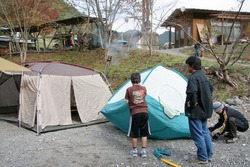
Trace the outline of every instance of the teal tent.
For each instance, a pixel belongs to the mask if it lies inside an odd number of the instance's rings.
[[[186,95],[185,93],[187,84],[187,80],[182,74],[177,71],[173,69],[168,69],[162,66],[162,64],[141,73],[141,84],[147,88],[147,94],[146,99],[148,106],[149,118],[149,122],[151,134],[150,137],[152,138],[165,139],[190,138],[190,133],[188,123],[188,118],[184,114],[184,106]],[[128,104],[126,104],[124,100],[126,89],[132,85],[129,79],[112,97],[111,97],[106,105],[100,112],[112,123],[116,126],[123,131],[127,133],[129,125],[130,117]]]

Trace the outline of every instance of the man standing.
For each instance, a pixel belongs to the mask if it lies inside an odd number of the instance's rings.
[[[205,164],[212,160],[213,152],[212,144],[212,140],[207,126],[207,118],[211,118],[213,110],[213,105],[212,96],[213,88],[210,82],[206,76],[205,76],[201,70],[201,60],[197,57],[191,56],[186,60],[187,68],[191,74],[189,78],[186,93],[185,114],[188,118],[189,122],[190,133],[193,140],[197,148],[197,159],[191,161],[194,163]]]
[[[215,112],[219,115],[219,118],[218,123],[217,123],[212,127],[209,128],[210,132],[213,132],[215,129],[220,128],[219,132],[214,135],[213,134],[213,139],[216,140],[227,131],[228,133],[223,137],[227,137],[226,143],[233,143],[237,141],[238,140],[237,131],[244,132],[248,130],[249,126],[248,121],[244,116],[243,114],[236,110],[232,108],[226,106],[220,102],[218,101],[217,101],[213,103],[213,108]]]

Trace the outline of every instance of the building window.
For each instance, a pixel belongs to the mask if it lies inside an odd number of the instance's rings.
[[[178,48],[180,46],[179,41],[179,30],[176,30],[176,31],[175,35],[176,33],[175,40],[175,46]]]
[[[184,32],[181,28],[180,33],[180,47],[183,47],[184,45]]]
[[[227,40],[227,39],[229,35],[232,24],[233,23],[226,23],[226,21],[223,25],[223,32],[222,31],[222,23],[220,22],[212,22],[212,25],[215,31],[214,32],[216,36],[220,36],[221,38],[222,32],[223,34],[223,39],[226,40]],[[241,31],[241,27],[239,23],[235,23],[230,36],[229,38],[229,42],[232,42],[237,40],[240,36]]]

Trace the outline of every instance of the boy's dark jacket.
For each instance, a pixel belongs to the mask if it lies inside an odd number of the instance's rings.
[[[192,73],[188,81],[187,89],[186,91],[187,97],[186,95],[185,110],[185,115],[190,118],[197,119],[206,119],[211,118],[213,110],[213,105],[212,96],[213,88],[211,84],[207,78],[200,69]]]

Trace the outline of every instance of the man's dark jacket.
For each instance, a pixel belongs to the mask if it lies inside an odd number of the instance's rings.
[[[213,110],[213,105],[212,96],[213,88],[210,82],[206,76],[205,76],[201,70],[197,70],[191,74],[190,78],[189,78],[186,92],[187,96],[186,95],[185,110],[185,115],[190,118],[195,119],[206,119],[211,118]]]
[[[237,126],[241,124],[240,122],[242,122],[244,123],[244,127],[241,127],[241,131],[240,129],[239,131],[243,132],[247,130],[248,130],[249,126],[248,121],[244,116],[244,115],[237,110],[232,108],[228,107],[225,106],[222,113],[219,115],[219,119],[218,123],[215,124],[214,127],[211,128],[212,131],[220,127],[224,124],[227,125],[223,127],[222,127],[218,133],[220,135],[221,135],[226,131],[227,127],[226,126],[228,125],[227,121],[228,123],[229,118],[233,117],[237,120],[235,120]]]

